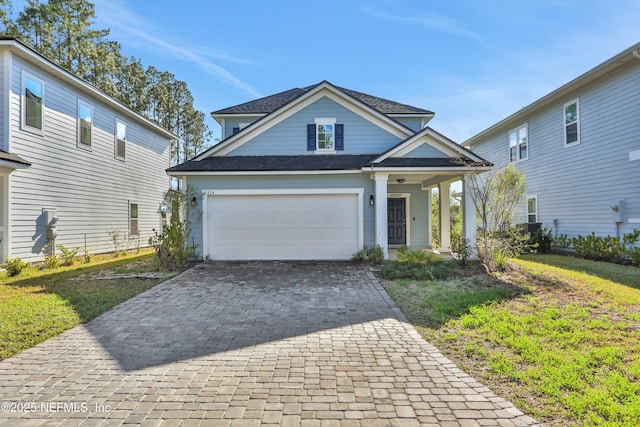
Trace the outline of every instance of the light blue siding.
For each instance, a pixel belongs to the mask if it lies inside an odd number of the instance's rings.
[[[228,154],[233,156],[244,155],[298,155],[311,154],[307,151],[306,138],[306,124],[313,124],[315,118],[336,118],[336,123],[343,123],[345,137],[344,151],[340,151],[341,154],[371,154],[382,153],[400,142],[399,138],[393,135],[359,115],[328,98],[324,97],[257,136],[250,141],[235,149]]]
[[[507,124],[473,147],[474,151],[500,166],[508,162],[508,146],[507,131],[525,122],[529,124],[529,159],[516,163],[517,169],[525,173],[527,178],[527,193],[538,197],[538,220],[559,234],[567,234],[571,237],[581,234],[615,235],[617,231],[610,206],[614,200],[625,199],[627,218],[640,218],[640,161],[629,162],[629,153],[640,148],[640,63],[634,60],[579,91],[570,93],[553,105],[515,123]],[[581,144],[567,148],[563,145],[563,103],[579,97]],[[627,233],[640,226],[627,221],[618,228],[620,233]],[[524,222],[525,206],[519,219]],[[557,219],[557,230],[552,224]]]
[[[451,157],[430,145],[425,143],[420,145],[414,149],[407,153],[401,157],[414,158],[446,158]]]
[[[408,127],[416,132],[421,130],[422,128],[422,118],[419,118],[403,117],[401,118],[393,118],[397,121]]]
[[[316,189],[335,188],[364,188],[363,206],[364,244],[369,247],[375,246],[375,207],[369,204],[370,195],[374,194],[374,182],[365,174],[346,174],[342,175],[320,175],[298,176],[273,175],[256,177],[252,176],[217,176],[213,177],[199,176],[189,176],[187,182],[188,190],[197,196],[198,206],[190,209],[189,218],[192,223],[192,240],[197,246],[197,254],[202,254],[203,235],[202,214],[202,203],[206,200],[202,196],[202,190],[228,189],[285,189],[312,188]],[[411,247],[418,248],[424,248],[429,247],[430,233],[428,218],[428,204],[429,192],[421,190],[420,185],[398,184],[389,184],[388,189],[389,194],[398,193],[410,193],[409,205],[410,241]]]
[[[310,175],[306,176],[290,175],[240,176],[217,176],[213,177],[201,176],[189,176],[187,182],[188,189],[194,193],[199,201],[197,209],[192,209],[189,216],[192,226],[192,238],[196,245],[198,254],[202,254],[203,235],[202,214],[202,204],[204,199],[201,194],[202,190],[229,189],[283,189],[316,188],[320,189],[331,188],[364,188],[363,207],[364,237],[364,244],[370,247],[375,244],[375,206],[369,205],[369,196],[374,193],[374,183],[366,174],[342,174],[340,175]]]
[[[109,231],[119,230],[123,237],[127,237],[129,226],[129,202],[138,204],[140,236],[126,243],[127,247],[147,246],[149,237],[160,227],[160,205],[170,184],[165,170],[169,165],[169,140],[151,127],[143,124],[132,114],[118,113],[111,107],[82,92],[53,75],[14,56],[12,64],[10,109],[11,151],[32,163],[29,168],[14,171],[10,177],[10,210],[11,256],[31,261],[42,259],[42,250],[47,240],[42,209],[55,209],[59,218],[56,243],[70,248],[86,247],[93,253],[113,251],[114,247],[109,240]],[[24,131],[20,127],[20,114],[21,74],[24,69],[45,82],[44,109],[44,131],[42,135]],[[93,106],[93,126],[91,151],[77,146],[77,111],[79,98]],[[127,125],[126,161],[120,161],[114,157],[115,117],[122,119]],[[8,93],[10,88],[4,88],[3,92]]]
[[[241,117],[225,118],[225,123],[223,139],[225,139],[233,135],[233,129],[237,127],[238,128],[243,127],[248,124],[252,123],[261,118],[259,117],[251,116],[253,117]]]

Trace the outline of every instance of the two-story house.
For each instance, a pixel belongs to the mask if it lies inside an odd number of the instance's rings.
[[[129,246],[146,246],[153,229],[159,229],[162,220],[164,195],[170,186],[165,170],[170,164],[170,142],[175,136],[52,62],[13,38],[1,36],[0,43],[0,259],[19,257],[28,261],[41,261],[45,247],[55,234],[55,243],[70,248],[87,248],[92,254],[114,250],[109,233],[117,230],[122,239],[130,239]]]
[[[169,175],[179,178],[194,193],[189,204],[200,210],[192,220],[192,237],[204,259],[221,260],[259,259],[348,259],[362,247],[379,245],[388,257],[388,248],[405,244],[414,248],[429,248],[431,244],[431,188],[440,187],[443,222],[441,244],[443,251],[450,250],[449,184],[471,174],[487,171],[491,166],[485,160],[427,126],[434,113],[430,111],[339,87],[325,81],[311,86],[298,88],[213,112],[213,117],[221,124],[223,141],[191,160],[168,170]],[[475,209],[467,196],[465,206],[465,236],[472,241],[475,237]]]
[[[551,229],[554,235],[566,234],[570,237],[595,233],[599,235],[623,235],[640,226],[640,42],[464,142],[464,146],[473,150],[500,167],[510,162],[526,176],[527,195],[518,222],[540,224]]]

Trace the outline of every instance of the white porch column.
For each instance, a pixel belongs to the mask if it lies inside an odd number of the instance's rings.
[[[440,252],[451,252],[451,231],[450,208],[450,181],[439,183],[440,224]]]
[[[427,243],[430,248],[433,248],[433,227],[432,208],[433,210],[432,201],[432,188],[428,188],[426,191],[427,197],[427,230],[429,238]]]
[[[389,259],[388,246],[388,230],[387,207],[387,192],[388,174],[381,174],[377,173],[374,175],[375,185],[375,220],[376,244],[382,248],[385,259]]]
[[[469,258],[472,259],[477,259],[477,245],[476,238],[477,220],[476,207],[472,197],[471,191],[469,187],[471,178],[468,174],[464,176],[462,189],[463,193],[462,201],[463,217],[463,237],[468,243],[470,251]]]

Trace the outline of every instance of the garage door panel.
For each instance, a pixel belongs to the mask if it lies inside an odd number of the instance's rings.
[[[359,248],[359,210],[357,194],[296,194],[294,195],[232,195],[210,196],[208,202],[208,227],[209,253],[212,259],[229,260],[264,259],[349,259]]]

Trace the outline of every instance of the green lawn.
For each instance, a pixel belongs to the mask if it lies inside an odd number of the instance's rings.
[[[529,414],[550,425],[621,426],[640,426],[640,289],[640,268],[594,262],[575,258],[551,255],[531,255],[512,261],[510,270],[494,277],[479,272],[475,275],[434,282],[383,281],[385,288],[422,335],[471,374]]]
[[[0,360],[4,359],[18,353],[66,330],[88,321],[128,299],[152,287],[165,279],[146,279],[136,278],[100,280],[91,275],[108,270],[118,273],[154,271],[158,269],[152,254],[148,252],[140,255],[123,256],[116,258],[98,257],[90,264],[46,270],[28,269],[18,276],[10,278],[0,274]]]

